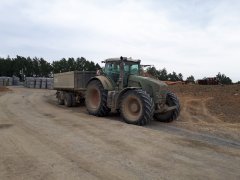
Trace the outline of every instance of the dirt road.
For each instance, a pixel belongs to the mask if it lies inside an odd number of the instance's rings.
[[[88,115],[84,107],[67,108],[60,106],[54,105],[54,91],[19,88],[11,88],[13,91],[0,93],[0,179],[112,179],[226,179],[240,179],[240,142],[238,141],[192,131],[181,128],[174,125],[153,122],[151,126],[141,127],[125,124],[115,115],[105,118],[99,118]]]

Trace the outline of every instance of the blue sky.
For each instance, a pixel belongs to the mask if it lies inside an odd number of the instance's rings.
[[[150,64],[154,65],[158,68],[166,67],[169,72],[174,71],[183,73],[185,78],[190,75],[200,78],[207,76],[214,76],[219,72],[224,73],[235,81],[240,80],[240,75],[239,71],[240,65],[240,1],[236,0],[148,0],[105,0],[101,1],[93,0],[22,0],[0,0],[0,56],[5,58],[8,54],[12,57],[18,55],[35,57],[43,57],[49,61],[57,60],[63,57],[78,57],[82,56],[90,60],[97,62],[110,57],[126,56],[141,59],[143,64]]]

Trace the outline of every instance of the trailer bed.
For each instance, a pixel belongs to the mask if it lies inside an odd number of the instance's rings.
[[[76,91],[81,90],[86,90],[87,83],[92,77],[96,76],[96,72],[94,71],[70,71],[72,72],[68,72],[62,73],[54,74],[54,89],[57,90],[72,90]]]

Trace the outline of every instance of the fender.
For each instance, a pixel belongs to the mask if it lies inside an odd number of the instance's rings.
[[[102,84],[105,90],[111,91],[114,90],[113,84],[107,77],[103,76],[96,76],[92,78],[88,81],[87,86],[91,81],[95,80],[99,80]]]

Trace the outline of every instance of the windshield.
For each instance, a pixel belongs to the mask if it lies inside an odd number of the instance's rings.
[[[116,74],[120,74],[120,65],[116,63],[107,63],[105,66],[104,71],[106,74],[110,74],[112,73]],[[125,63],[124,66],[124,72],[127,74],[135,75],[139,74],[139,64],[131,64]]]
[[[138,75],[139,73],[139,65],[137,64],[132,64],[130,67],[130,74],[134,75]]]

